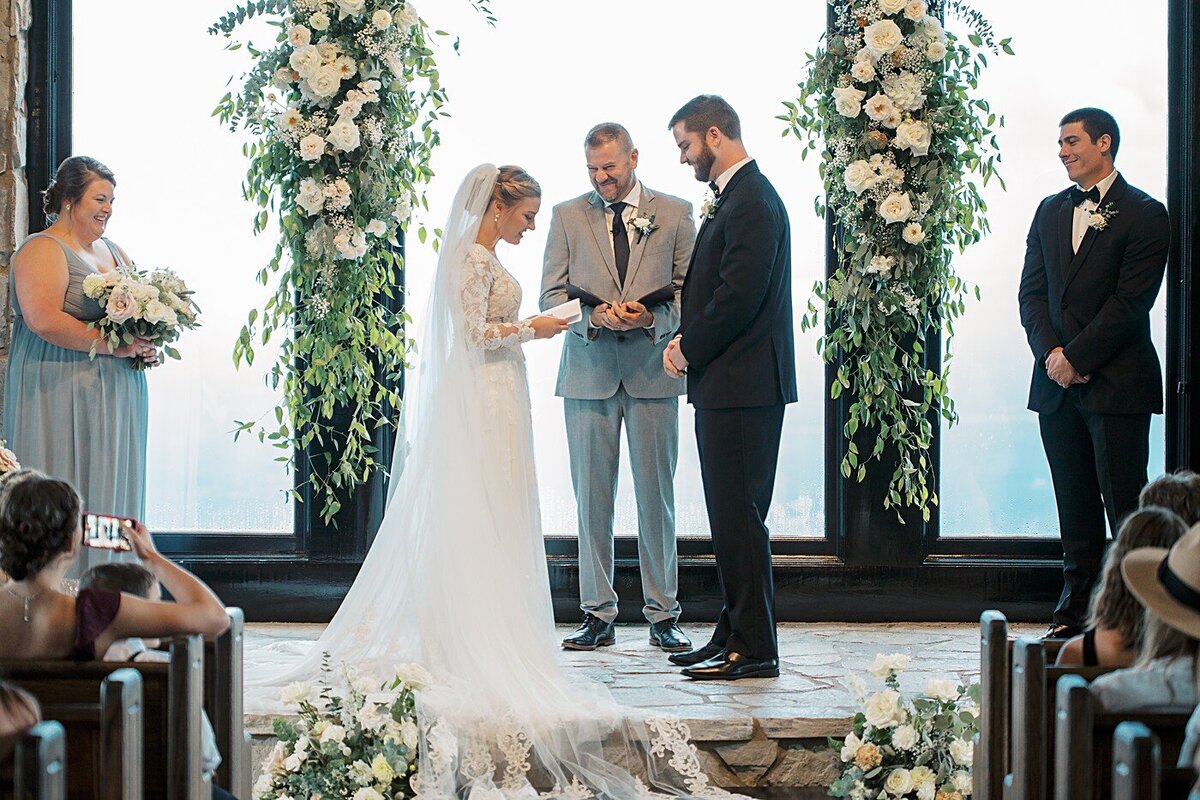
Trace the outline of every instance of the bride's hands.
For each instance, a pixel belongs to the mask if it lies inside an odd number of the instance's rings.
[[[568,324],[565,320],[558,317],[546,315],[541,315],[533,317],[530,321],[530,324],[534,331],[534,339],[547,339],[552,338],[567,329]]]

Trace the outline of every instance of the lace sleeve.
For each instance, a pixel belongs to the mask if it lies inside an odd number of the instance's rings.
[[[488,300],[494,284],[494,273],[486,256],[473,251],[468,257],[461,288],[461,297],[467,338],[470,344],[488,350],[493,350],[520,345],[534,339],[534,331],[528,319],[509,323],[491,323],[487,322]]]

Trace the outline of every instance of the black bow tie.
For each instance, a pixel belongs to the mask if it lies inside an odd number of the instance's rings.
[[[719,197],[721,193],[720,189],[718,185],[715,181],[710,181],[708,184],[714,195],[714,197]]]
[[[1085,192],[1076,186],[1072,186],[1070,190],[1071,201],[1074,206],[1078,206],[1087,200],[1090,200],[1098,205],[1100,201],[1100,193],[1097,185]]]

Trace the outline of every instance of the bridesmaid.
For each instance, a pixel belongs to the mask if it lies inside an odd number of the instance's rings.
[[[13,258],[10,274],[10,298],[14,320],[4,391],[4,438],[22,463],[77,486],[87,511],[140,518],[144,515],[148,402],[145,372],[131,368],[135,358],[155,365],[156,353],[150,342],[139,338],[112,351],[104,341],[98,343],[94,360],[88,354],[100,332],[88,329],[87,323],[104,317],[102,306],[82,293],[82,283],[89,274],[110,272],[131,263],[124,250],[102,236],[113,211],[115,179],[110,169],[91,157],[74,156],[63,161],[43,196],[48,228],[27,238]],[[108,552],[89,550],[76,568],[80,570],[111,557]]]

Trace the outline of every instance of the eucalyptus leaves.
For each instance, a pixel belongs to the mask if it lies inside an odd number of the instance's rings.
[[[962,314],[967,287],[952,269],[952,253],[980,239],[989,229],[985,204],[971,176],[997,178],[998,146],[992,129],[1003,125],[984,100],[973,96],[988,51],[1012,53],[1007,40],[995,41],[986,19],[959,0],[830,0],[836,20],[824,47],[809,57],[808,72],[795,102],[785,101],[787,112],[779,117],[804,144],[802,158],[823,141],[821,170],[827,207],[818,202],[817,213],[831,212],[838,229],[833,244],[840,257],[837,272],[814,288],[825,314],[825,333],[818,345],[825,360],[838,365],[831,396],[849,395],[844,434],[850,442],[840,468],[845,477],[865,478],[867,463],[889,451],[897,458],[884,508],[915,507],[926,521],[938,501],[929,452],[938,413],[950,424],[957,419],[942,365],[925,363],[925,342],[945,328],[948,360],[954,318]],[[958,41],[938,21],[947,11],[962,19],[971,31],[966,44]],[[806,329],[818,326],[821,308],[811,301],[801,324]],[[869,451],[860,452],[856,435],[861,428],[875,437]]]
[[[244,149],[249,161],[243,194],[262,209],[253,220],[256,234],[277,223],[281,236],[272,259],[257,275],[263,285],[275,279],[275,291],[262,308],[251,310],[233,350],[234,365],[252,364],[256,348],[281,335],[280,356],[269,372],[269,385],[284,392],[272,425],[238,421],[237,433],[255,431],[288,454],[277,459],[292,466],[298,447],[335,453],[327,471],[311,474],[326,522],[340,509],[340,497],[382,467],[372,442],[375,429],[392,421],[401,402],[390,381],[402,371],[410,344],[403,334],[406,313],[396,310],[403,259],[400,242],[432,173],[429,160],[439,140],[436,124],[446,100],[430,44],[430,31],[409,0],[256,0],[232,10],[208,30],[229,38],[250,16],[266,16],[280,32],[270,49],[247,48],[256,59],[239,93],[226,94],[213,113],[232,130],[245,129],[253,139]],[[470,1],[491,20],[483,0]]]

